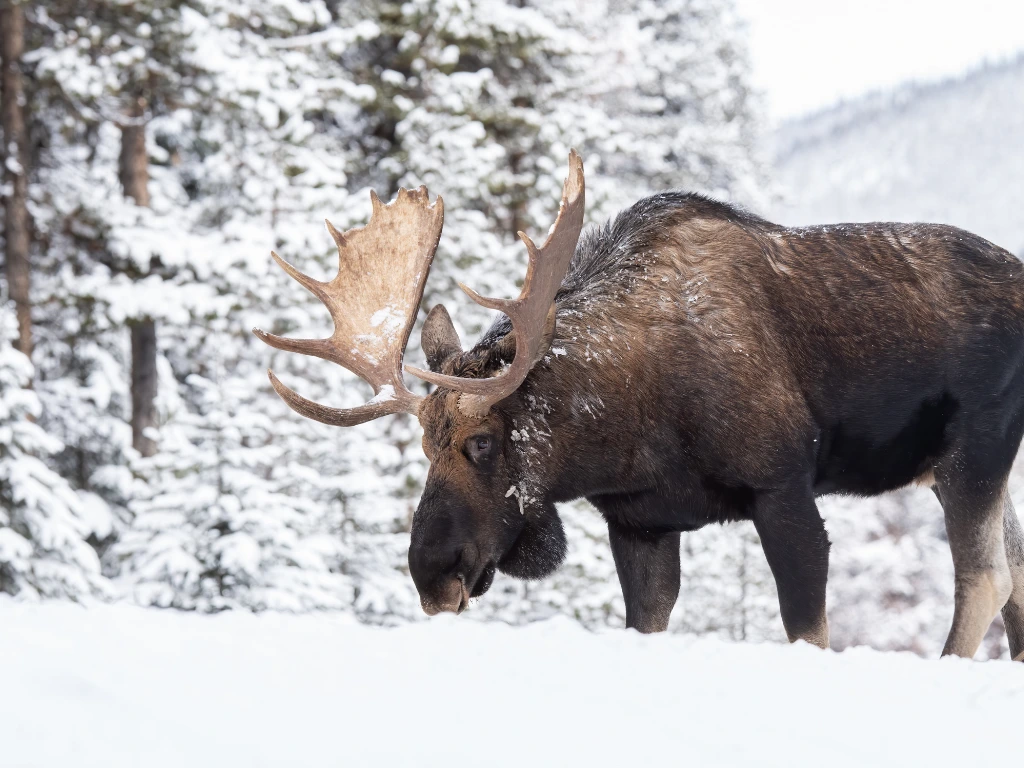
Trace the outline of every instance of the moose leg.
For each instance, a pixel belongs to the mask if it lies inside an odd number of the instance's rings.
[[[609,522],[609,535],[612,552],[626,605],[626,626],[647,633],[665,631],[680,589],[680,534],[676,532],[649,534]]]
[[[995,481],[985,479],[969,482],[960,474],[939,482],[939,495],[943,505],[947,534],[953,558],[955,581],[955,602],[953,623],[942,654],[970,658],[974,656],[991,622],[1007,602],[1011,594],[1013,583],[1004,542],[1004,509],[1007,504],[1005,480]]]
[[[783,623],[790,643],[801,639],[822,648],[829,648],[829,631],[826,613],[826,588],[830,542],[809,486],[777,489],[760,493],[755,502],[754,523],[777,586]]]
[[[1003,510],[1003,529],[1006,553],[1013,584],[1011,595],[1002,610],[1002,615],[1008,638],[1011,658],[1017,661],[1024,661],[1024,529],[1007,493]]]

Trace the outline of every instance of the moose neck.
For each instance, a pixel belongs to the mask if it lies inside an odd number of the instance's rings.
[[[649,455],[651,441],[640,439],[646,423],[656,424],[644,410],[644,404],[652,404],[651,381],[637,375],[639,355],[619,344],[612,346],[613,336],[591,318],[580,317],[578,322],[561,323],[550,351],[533,371],[516,399],[517,405],[510,413],[513,442],[518,446],[524,482],[546,501],[563,502],[582,497],[638,491],[648,488],[655,482],[654,457]],[[580,325],[587,328],[585,334],[579,333]]]

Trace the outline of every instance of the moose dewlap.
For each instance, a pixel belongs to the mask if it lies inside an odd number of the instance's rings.
[[[407,389],[403,376],[403,356],[442,229],[443,201],[405,189],[387,206],[372,195],[373,214],[367,226],[342,233],[327,225],[339,248],[339,273],[329,282],[315,281],[274,255],[280,265],[328,306],[335,328],[328,339],[293,340],[255,331],[268,345],[337,362],[370,383],[376,396],[358,409],[336,409],[308,401],[269,374],[276,391],[298,413],[328,424],[350,426],[399,411],[417,415],[430,468],[412,526],[409,566],[425,612],[460,611],[489,588],[497,570],[524,579],[544,577],[563,561],[567,542],[554,504],[585,496],[605,517],[626,606],[627,625],[647,632],[664,630],[679,590],[680,534],[714,522],[753,520],[778,587],[782,619],[790,638],[828,646],[825,600],[829,542],[814,499],[823,493],[878,494],[917,481],[932,485],[945,516],[955,570],[955,614],[944,652],[972,656],[994,616],[1002,610],[1013,657],[1024,658],[1024,532],[1007,493],[1007,477],[1024,431],[1024,265],[1005,250],[953,226],[881,223],[788,229],[702,196],[672,191],[643,199],[607,224],[582,234],[585,190],[582,160],[572,151],[556,222],[540,248],[521,232],[530,259],[521,294],[517,299],[485,298],[463,287],[476,302],[502,313],[481,340],[466,352],[443,305],[432,308],[420,331],[428,370],[405,370],[438,387],[425,398]]]

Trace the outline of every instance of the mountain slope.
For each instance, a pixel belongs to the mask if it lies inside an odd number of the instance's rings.
[[[985,67],[962,78],[929,85],[909,85],[888,94],[875,94],[783,125],[776,134],[776,170],[786,198],[771,212],[780,223],[795,224],[882,220],[945,222],[971,230],[1018,254],[1024,254],[1024,60],[1023,56],[1009,62]]]

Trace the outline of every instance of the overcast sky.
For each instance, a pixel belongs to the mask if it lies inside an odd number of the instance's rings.
[[[852,96],[913,79],[932,80],[960,73],[984,62],[1000,60],[1024,49],[1024,0],[783,0],[736,0],[741,11],[748,20],[755,82],[766,94],[770,118],[774,120],[798,115]]]

